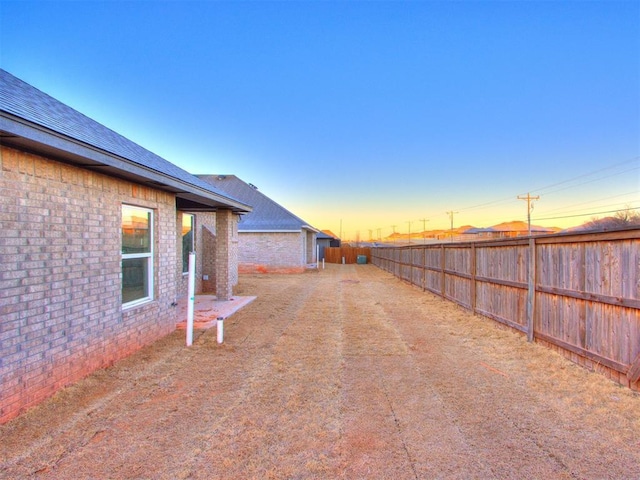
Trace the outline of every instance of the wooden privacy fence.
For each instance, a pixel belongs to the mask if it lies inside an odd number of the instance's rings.
[[[325,255],[325,261],[328,263],[342,263],[344,258],[346,264],[350,264],[357,263],[357,258],[360,254],[366,256],[366,261],[368,264],[371,260],[371,248],[365,247],[361,248],[355,247],[326,247],[324,251]]]
[[[449,243],[396,247],[372,247],[371,263],[410,283],[455,302],[473,311],[525,333],[530,341],[537,340],[550,346],[581,365],[606,373],[609,377],[636,390],[640,389],[640,228],[610,232],[532,237],[508,240],[466,243]]]

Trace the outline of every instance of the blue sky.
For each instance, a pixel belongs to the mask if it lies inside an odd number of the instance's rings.
[[[316,227],[349,237],[385,236],[397,232],[450,227],[449,211],[454,211],[454,225],[488,226],[511,220],[526,220],[526,204],[517,195],[538,195],[531,221],[542,226],[579,224],[602,212],[640,207],[640,1],[562,2],[487,1],[459,2],[318,2],[108,1],[40,2],[0,0],[0,65],[8,71],[192,173],[234,173]]]

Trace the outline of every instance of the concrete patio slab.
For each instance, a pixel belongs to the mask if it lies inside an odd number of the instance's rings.
[[[216,295],[197,295],[195,298],[194,313],[194,329],[207,329],[216,326],[217,319],[221,317],[225,319],[254,300],[256,296],[233,296],[229,301],[218,301]],[[178,318],[182,320],[177,324],[177,329],[185,329],[187,321],[187,298],[185,297],[178,301]]]

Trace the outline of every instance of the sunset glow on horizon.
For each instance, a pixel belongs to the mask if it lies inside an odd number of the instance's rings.
[[[452,2],[249,2],[173,1],[13,2],[0,0],[0,67],[193,174],[234,174],[319,230],[329,230],[347,240],[383,239],[392,234],[451,229],[462,226],[489,227],[503,222],[528,220],[526,195],[534,196],[531,223],[539,226],[567,228],[626,210],[640,211],[640,3],[635,1],[519,2],[468,1]]]

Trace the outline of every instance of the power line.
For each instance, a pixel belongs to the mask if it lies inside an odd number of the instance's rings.
[[[633,205],[639,202],[633,202],[631,203],[616,203],[600,205],[589,207],[592,209],[617,208],[617,211],[620,211],[635,208]],[[581,209],[577,209],[560,211],[558,214],[580,214],[586,210],[582,207]],[[553,212],[544,212],[544,214],[549,214]]]
[[[627,208],[615,210],[596,212],[589,213],[579,214],[564,216],[551,217],[543,218],[536,218],[535,221],[549,220],[569,218],[573,218],[577,217],[593,215],[598,215],[610,213],[616,213],[627,210],[640,210],[640,207],[630,207],[632,208]]]
[[[548,195],[554,193],[572,188],[574,188],[599,181],[626,173],[636,170],[640,169],[640,167],[635,167],[630,169],[629,169],[608,175],[603,177],[602,176],[594,179],[577,184],[568,186],[548,192],[544,195]]]
[[[555,183],[532,190],[531,192],[538,193],[542,193],[545,195],[572,188],[599,181],[636,170],[640,169],[640,157],[633,157],[633,158],[605,167],[589,172]],[[639,165],[632,168],[617,172],[603,177],[601,176],[595,179],[584,182],[578,184],[570,185],[564,188],[545,193],[544,190],[569,183],[587,177],[628,164],[634,162],[639,162]],[[464,208],[459,208],[459,210],[468,210],[505,203],[513,200],[512,196],[476,205],[472,205]]]
[[[624,197],[630,195],[638,195],[638,191],[632,191],[634,192],[629,192],[611,196],[603,197],[586,202],[582,202],[552,209],[549,210],[545,209],[545,212],[552,212],[560,210],[564,210],[567,208],[575,207],[583,205],[591,205],[595,203],[616,198],[620,197]],[[607,206],[613,206],[611,205],[604,205]]]
[[[488,202],[481,204],[476,205],[462,208],[459,208],[459,210],[469,210],[488,206],[495,205],[508,202],[513,201],[513,196],[509,196],[498,200]]]
[[[637,156],[632,158],[606,167],[573,177],[569,179],[565,180],[546,186],[533,190],[535,192],[540,192],[543,190],[568,183],[582,178],[591,176],[601,172],[615,168],[633,162],[639,161],[640,157]],[[640,168],[640,165],[629,170],[615,174],[611,175],[612,176],[622,173]],[[603,177],[608,179],[609,177]]]

